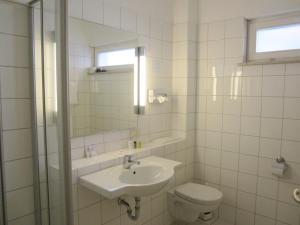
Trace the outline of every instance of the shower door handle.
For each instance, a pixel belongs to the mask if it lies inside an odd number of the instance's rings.
[[[293,192],[293,196],[295,201],[300,204],[300,189],[295,189]]]

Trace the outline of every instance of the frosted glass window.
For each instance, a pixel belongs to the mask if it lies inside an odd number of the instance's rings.
[[[135,54],[135,50],[133,47],[132,49],[128,49],[112,51],[104,52],[99,52],[97,55],[97,66],[100,67],[117,66],[130,65],[134,64]]]
[[[279,51],[298,50],[300,49],[300,24],[292,24],[294,25],[281,26],[259,29],[256,32],[256,52],[258,53],[271,52]]]

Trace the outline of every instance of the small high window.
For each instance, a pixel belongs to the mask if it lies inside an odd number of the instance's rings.
[[[291,13],[289,14],[282,15],[275,17],[270,17],[258,19],[250,20],[248,22],[248,46],[247,61],[277,61],[300,60],[300,13]]]
[[[100,68],[111,67],[126,66],[135,64],[134,63],[135,57],[135,49],[133,48],[129,49],[125,49],[109,51],[98,51],[96,54],[96,67],[102,67]]]

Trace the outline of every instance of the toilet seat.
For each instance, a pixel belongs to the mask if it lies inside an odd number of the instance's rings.
[[[177,187],[174,192],[177,196],[182,198],[188,201],[203,205],[212,205],[216,204],[220,202],[223,196],[223,194],[218,190],[214,188],[207,186],[199,184],[191,183],[187,183]]]

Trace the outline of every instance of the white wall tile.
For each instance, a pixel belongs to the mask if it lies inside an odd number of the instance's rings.
[[[258,178],[257,193],[258,195],[269,198],[276,199],[278,190],[278,184],[276,180],[265,178],[260,177]]]
[[[245,154],[254,155],[258,155],[259,151],[259,139],[258,137],[248,136],[241,135],[240,138],[240,152]]]
[[[137,31],[138,33],[143,35],[148,36],[150,35],[150,17],[146,15],[140,14],[138,14],[137,19]]]
[[[69,0],[68,2],[69,8],[68,6],[69,10],[69,15],[73,17],[80,18],[82,18],[83,1],[84,0]]]
[[[29,98],[31,94],[30,91],[30,80],[29,69],[15,68],[2,68],[0,69],[1,89],[1,97],[4,98]]]
[[[0,22],[0,29],[1,33],[12,34],[17,35],[28,36],[29,32],[28,28],[28,22],[29,10],[25,6],[14,4],[9,4],[1,2],[0,9],[0,13],[2,17],[7,19],[1,19]]]
[[[104,3],[104,24],[108,26],[116,28],[120,28],[121,26],[121,8],[112,4],[106,3]]]
[[[5,130],[13,129],[26,128],[30,128],[31,126],[31,104],[30,100],[20,99],[2,99],[2,104],[3,110],[2,114],[3,128]]]
[[[237,210],[236,223],[238,225],[254,225],[255,219],[254,214],[243,210]]]
[[[240,155],[239,160],[239,171],[250,174],[257,174],[258,168],[258,158],[254,156],[242,155]]]
[[[31,158],[27,158],[29,159],[24,159],[7,162],[5,164],[5,168],[6,176],[5,185],[6,191],[10,191],[18,189],[24,187],[29,186],[33,184],[33,163]]]
[[[263,77],[262,92],[262,96],[283,96],[284,90],[284,77],[282,76],[272,76],[268,77]]]
[[[253,116],[260,116],[261,112],[261,98],[259,97],[242,97],[242,115]]]
[[[31,134],[31,130],[29,129],[21,129],[23,130],[18,130],[4,131],[3,134],[3,147],[4,151],[3,152],[4,156],[4,160],[7,161],[13,160],[30,157],[32,156],[32,149]]]
[[[256,176],[243,173],[239,173],[238,178],[238,189],[242,191],[244,191],[250,193],[256,193],[257,179],[257,177]]]
[[[0,66],[9,66],[24,67],[28,67],[29,65],[29,58],[30,54],[29,49],[29,39],[25,37],[15,36],[3,34],[0,34],[0,47],[2,50],[0,54]]]
[[[101,0],[84,0],[83,3],[83,19],[93,22],[99,23],[101,24],[103,23],[104,11],[103,1]]]
[[[101,209],[101,208],[100,204],[96,204],[89,207],[79,210],[78,215],[78,219],[79,225],[99,225],[101,222],[101,214],[99,213]]]
[[[281,138],[282,130],[282,119],[264,118],[262,118],[261,123],[261,135],[262,137],[275,138]]]
[[[278,210],[277,208],[278,213],[277,215],[277,219],[281,221],[292,225],[296,225],[299,224],[299,218],[298,214],[299,212],[299,208],[294,206],[279,202],[278,205]]]
[[[300,131],[299,133],[300,125],[300,120],[294,120],[284,119],[283,124],[283,138],[290,140],[300,141]]]
[[[262,86],[262,79],[259,77],[243,77],[242,82],[242,95],[245,96],[261,96]]]
[[[284,116],[285,118],[296,119],[300,119],[300,98],[285,98],[284,101]]]
[[[224,152],[226,151],[222,152],[222,162],[221,164],[222,168],[228,169],[236,171],[238,170],[239,159],[239,155],[237,153],[229,152]]]
[[[256,195],[243,192],[238,192],[237,197],[237,204],[238,208],[252,212],[256,211],[255,210],[255,205]]]
[[[266,117],[281,118],[283,117],[283,108],[284,106],[283,102],[283,98],[277,97],[263,97],[262,100],[262,116]]]
[[[280,153],[280,151],[281,141],[276,139],[262,138],[260,140],[260,153],[259,151],[260,156],[270,158],[276,158]]]
[[[271,218],[275,218],[276,216],[276,201],[271,199],[261,197],[257,197],[256,202],[256,212],[257,214],[265,216]]]
[[[137,14],[135,12],[122,8],[121,13],[121,28],[127,31],[134,32],[138,31],[137,30]]]
[[[260,118],[258,117],[248,117],[242,116],[241,121],[241,133],[246,135],[259,136],[260,128]]]
[[[208,29],[208,38],[209,42],[211,40],[215,40],[224,39],[225,35],[225,26],[224,22],[217,22],[209,24]]]
[[[286,72],[285,70],[286,75],[299,75],[300,63],[292,63],[290,64],[286,64]]]
[[[263,76],[275,76],[280,75],[278,76],[282,75],[281,76],[285,74],[285,65],[283,64],[272,64],[270,65],[263,65]]]
[[[246,34],[246,26],[245,19],[243,18],[234,18],[236,19],[227,20],[225,23],[225,37],[227,38],[231,38],[244,37]]]
[[[238,57],[242,58],[244,54],[245,49],[244,45],[244,39],[242,38],[235,38],[233,39],[226,39],[225,42],[225,57],[230,58],[238,58]]]
[[[9,192],[6,194],[7,204],[7,212],[8,220],[10,220],[27,215],[34,212],[33,190],[33,188],[31,187],[27,187],[29,188],[20,189],[15,191]],[[22,204],[19,203],[22,202]]]
[[[300,91],[299,87],[300,83],[300,76],[286,76],[285,81],[285,96],[290,97],[300,97]]]

